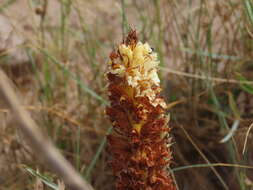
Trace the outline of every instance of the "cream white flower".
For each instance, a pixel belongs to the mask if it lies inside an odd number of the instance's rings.
[[[151,87],[160,85],[160,80],[157,73],[157,67],[159,63],[156,53],[152,51],[152,50],[148,43],[144,43],[138,42],[135,47],[128,46],[124,44],[120,44],[118,48],[120,56],[120,61],[116,62],[118,63],[111,64],[110,72],[126,79],[128,85],[135,89],[136,89],[136,97],[144,96],[148,97],[151,102],[153,101],[155,106],[160,102],[154,101],[156,98],[156,92]],[[164,103],[160,106],[164,107]]]

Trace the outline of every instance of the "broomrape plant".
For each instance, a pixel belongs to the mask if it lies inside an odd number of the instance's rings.
[[[160,95],[161,90],[159,78],[157,72],[157,67],[159,63],[157,55],[148,44],[139,42],[135,31],[131,31],[123,42],[119,45],[117,49],[110,54],[109,69],[107,76],[109,84],[108,88],[109,94],[110,106],[105,110],[112,123],[114,129],[112,134],[108,136],[108,148],[109,152],[112,156],[111,164],[116,181],[116,190],[176,190],[173,181],[166,170],[172,159],[172,154],[169,148],[171,140],[168,136],[170,129],[168,125],[169,118],[165,114],[166,108],[166,104],[164,100]]]

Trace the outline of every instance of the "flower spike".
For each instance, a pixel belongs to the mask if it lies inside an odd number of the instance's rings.
[[[112,157],[111,165],[113,170],[113,173],[116,178],[116,190],[175,190],[175,186],[171,177],[166,170],[170,163],[172,158],[172,154],[169,148],[170,143],[168,122],[169,120],[166,114],[166,104],[164,100],[160,95],[161,90],[159,78],[157,72],[157,67],[159,63],[157,55],[150,46],[146,43],[139,42],[135,29],[128,34],[124,41],[118,46],[117,50],[110,53],[110,60],[108,64],[108,69],[107,77],[109,84],[108,89],[110,104],[106,109],[106,113],[109,117],[112,123],[114,129],[112,134],[108,136],[108,150]]]

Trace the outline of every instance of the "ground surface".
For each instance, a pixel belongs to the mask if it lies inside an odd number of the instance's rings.
[[[170,109],[173,141],[174,159],[173,167],[190,166],[183,170],[175,171],[175,177],[180,189],[218,190],[216,189],[246,190],[252,188],[253,178],[252,169],[242,169],[235,167],[211,167],[211,163],[226,163],[253,166],[252,132],[247,133],[253,121],[253,85],[240,83],[253,80],[252,64],[253,51],[252,28],[243,1],[235,0],[222,1],[192,0],[167,1],[163,0],[118,1],[54,0],[49,1],[31,0],[26,1],[12,0],[2,0],[0,4],[0,67],[8,74],[24,104],[43,131],[49,135],[68,160],[89,180],[96,190],[113,189],[113,178],[107,164],[109,156],[104,147],[101,152],[96,150],[103,143],[103,139],[110,124],[104,113],[106,94],[106,81],[104,76],[109,53],[120,42],[130,26],[138,30],[140,40],[149,42],[159,54],[161,62],[160,74],[164,89],[164,96],[168,102],[177,104]],[[46,165],[40,164],[29,148],[18,129],[11,121],[11,116],[3,103],[0,99],[0,189],[32,189],[36,179],[24,169],[23,164],[51,178],[56,182],[57,178]],[[242,154],[246,137],[248,138],[244,154]],[[196,168],[189,168],[197,164],[206,164]],[[237,129],[229,136],[233,126]],[[240,125],[234,125],[238,119]],[[221,143],[225,136],[225,142]],[[98,159],[94,159],[96,154]]]

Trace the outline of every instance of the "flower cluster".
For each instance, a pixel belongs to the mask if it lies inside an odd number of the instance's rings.
[[[109,69],[107,76],[109,83],[108,90],[109,94],[110,106],[105,110],[112,123],[114,129],[112,134],[108,136],[108,149],[112,157],[111,163],[116,180],[116,190],[175,190],[174,184],[170,176],[166,170],[172,158],[171,152],[169,148],[170,142],[168,135],[169,130],[168,123],[168,118],[165,113],[166,109],[166,104],[164,100],[160,95],[161,90],[160,85],[160,81],[157,72],[157,67],[159,63],[157,55],[147,43],[144,44],[138,41],[136,31],[131,31],[123,42],[118,46],[117,50],[112,52],[110,56]]]

